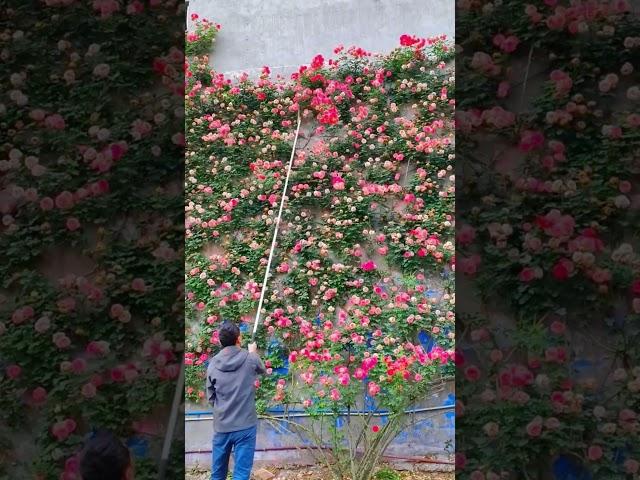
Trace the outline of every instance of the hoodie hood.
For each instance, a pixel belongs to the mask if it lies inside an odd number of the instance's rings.
[[[248,356],[248,351],[243,350],[236,346],[229,346],[231,347],[226,347],[213,358],[213,367],[224,372],[231,372],[236,371],[241,368],[246,361]]]

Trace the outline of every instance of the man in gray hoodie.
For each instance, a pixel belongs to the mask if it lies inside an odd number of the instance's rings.
[[[249,480],[253,464],[255,450],[258,419],[255,404],[255,385],[258,375],[266,374],[265,366],[257,353],[256,343],[249,344],[248,351],[240,348],[242,338],[238,326],[226,321],[219,330],[219,339],[223,348],[210,362],[207,369],[206,387],[208,400],[213,407],[214,431],[212,454],[212,471],[211,480],[226,480],[228,472],[231,453],[234,453],[234,467],[233,480]]]

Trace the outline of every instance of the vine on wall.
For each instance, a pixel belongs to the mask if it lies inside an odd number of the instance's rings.
[[[3,446],[0,477],[51,479],[79,479],[76,453],[85,435],[93,428],[109,428],[125,439],[153,449],[165,426],[160,423],[172,399],[180,367],[183,332],[183,291],[179,286],[183,263],[183,217],[181,180],[183,149],[183,8],[176,2],[141,3],[52,1],[40,2],[6,2],[2,5],[0,116],[1,237],[0,366],[0,434]],[[156,468],[152,452],[135,451],[137,478],[155,478]],[[173,448],[171,474],[180,477],[184,474],[182,444]]]
[[[457,244],[461,272],[472,283],[465,293],[479,292],[482,313],[458,312],[459,324],[468,334],[460,339],[457,416],[457,460],[460,478],[483,479],[514,478],[551,478],[553,468],[567,471],[576,478],[636,478],[640,469],[638,422],[640,279],[637,238],[638,214],[639,88],[637,70],[639,64],[638,17],[626,2],[544,2],[537,6],[518,0],[482,6],[476,2],[460,2],[457,23],[459,90],[463,99],[457,119],[458,158],[466,189],[459,197]],[[513,320],[504,331],[497,331],[497,318]]]
[[[256,385],[261,413],[271,406],[299,406],[315,417],[357,407],[366,393],[377,406],[401,417],[405,409],[424,398],[432,384],[451,374],[454,336],[454,223],[453,130],[454,92],[453,71],[447,63],[454,53],[444,37],[424,39],[403,35],[400,47],[385,55],[374,55],[357,47],[335,49],[336,58],[326,59],[320,54],[285,81],[272,78],[267,66],[257,80],[244,76],[235,82],[208,67],[208,56],[193,56],[187,62],[186,252],[187,338],[187,399],[202,402],[206,362],[220,349],[215,332],[224,319],[241,323],[248,336],[253,325],[299,113],[302,125],[257,339],[270,373]],[[348,447],[378,453],[395,435],[398,423],[380,424],[371,416],[359,429],[362,442]],[[365,460],[349,467],[360,478],[369,478]],[[336,455],[349,435],[334,431]]]

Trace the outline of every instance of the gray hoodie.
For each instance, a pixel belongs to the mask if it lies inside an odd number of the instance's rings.
[[[234,432],[250,428],[257,425],[258,421],[255,405],[255,382],[258,376],[266,373],[265,366],[258,356],[236,346],[230,346],[222,349],[210,362],[207,369],[206,388],[208,401],[213,406],[214,426],[214,431],[220,433]]]

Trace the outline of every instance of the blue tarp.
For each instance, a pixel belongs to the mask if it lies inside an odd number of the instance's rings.
[[[147,458],[148,456],[149,443],[147,439],[140,437],[130,437],[126,443],[127,446],[135,458]]]
[[[565,456],[564,455],[558,457],[553,464],[553,472],[555,480],[592,480],[593,477],[586,467],[573,457]]]

